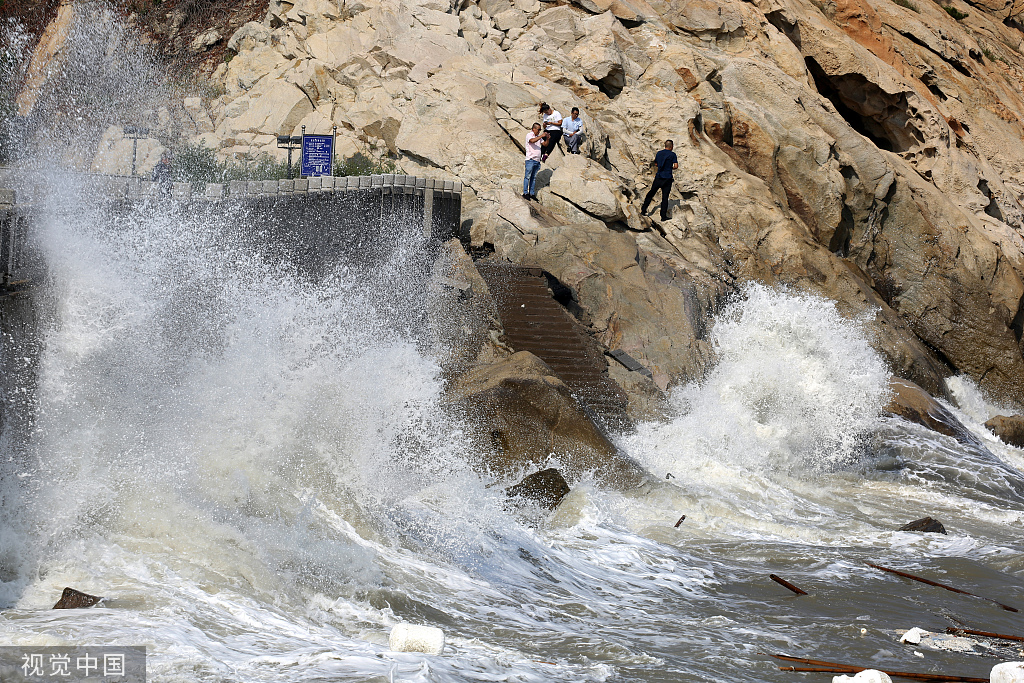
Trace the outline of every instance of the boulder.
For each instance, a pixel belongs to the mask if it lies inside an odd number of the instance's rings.
[[[494,24],[498,29],[506,32],[514,28],[523,28],[527,26],[528,20],[526,14],[522,11],[514,8],[499,13],[493,17]]]
[[[222,36],[219,31],[212,29],[195,36],[189,47],[190,51],[196,54],[209,50],[213,46],[222,40]]]
[[[237,132],[260,133],[272,135],[283,135],[290,134],[304,117],[313,111],[314,107],[306,93],[294,84],[284,80],[276,80],[269,84],[261,92],[250,95],[250,103],[245,112],[236,118],[226,118],[223,125],[217,128],[219,133],[224,130]]]
[[[610,12],[618,19],[631,25],[658,18],[658,12],[644,0],[573,0],[574,4],[594,14],[600,14],[606,12]]]
[[[622,183],[615,176],[595,162],[582,155],[570,155],[563,159],[551,176],[548,188],[551,192],[568,201],[589,215],[607,222],[619,221],[627,219],[626,209],[632,208],[618,190]]]
[[[1009,445],[1019,448],[1024,448],[1024,415],[1014,415],[1012,416],[997,416],[985,422],[985,426],[1003,441]]]
[[[670,19],[671,24],[680,29],[699,34],[707,33],[712,34],[731,33],[740,29],[743,24],[741,15],[737,9],[730,4],[717,2],[710,0],[684,0],[674,5],[676,12]]]
[[[458,379],[454,388],[453,401],[475,425],[477,437],[487,460],[479,464],[497,476],[510,476],[525,468],[543,465],[554,459],[560,463],[560,469],[571,483],[591,472],[601,484],[621,490],[636,488],[647,481],[647,475],[639,465],[617,449],[586,414],[563,382],[553,374],[549,366],[531,353],[522,351],[498,362],[473,368]]]
[[[921,519],[910,522],[900,527],[899,530],[903,531],[927,533],[938,533],[945,534],[947,533],[942,523],[930,517],[926,517]]]
[[[555,468],[548,468],[529,475],[517,484],[506,489],[506,494],[512,504],[517,505],[530,502],[546,510],[553,511],[570,491],[570,487],[559,471]]]
[[[202,99],[197,97],[184,98],[183,105],[186,112],[198,133],[208,133],[214,131],[214,124],[202,103]]]
[[[581,19],[569,6],[564,5],[544,10],[534,18],[534,25],[541,28],[550,40],[558,47],[571,49],[575,42],[587,34]]]
[[[252,50],[258,45],[266,44],[270,39],[270,32],[266,27],[259,23],[255,22],[248,22],[235,31],[229,40],[226,48],[233,53],[238,53],[244,50]]]
[[[885,409],[888,413],[921,425],[969,445],[980,445],[976,437],[948,410],[915,383],[894,376],[890,380],[891,400]]]
[[[69,587],[65,587],[59,600],[53,607],[53,609],[75,609],[92,607],[104,600],[104,598],[90,595]]]

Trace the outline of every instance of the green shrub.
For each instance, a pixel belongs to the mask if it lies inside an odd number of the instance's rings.
[[[374,160],[361,153],[357,153],[346,159],[334,162],[333,176],[353,176],[372,175],[394,173],[397,169],[396,161],[384,157]]]
[[[989,48],[983,48],[982,52],[985,57],[990,61],[1000,61],[1004,63],[1008,63],[1005,58],[992,52]]]
[[[185,146],[175,151],[171,160],[172,176],[175,181],[182,182],[203,183],[218,182],[223,176],[225,165],[217,161],[214,150],[203,146]]]
[[[287,161],[278,161],[265,153],[255,158],[218,162],[214,150],[201,145],[180,147],[173,152],[171,163],[173,180],[180,182],[190,182],[198,185],[207,183],[226,182],[233,180],[269,180],[286,179],[289,175]],[[374,175],[397,172],[397,163],[392,159],[383,157],[376,160],[358,152],[353,156],[335,163],[334,176]],[[300,169],[300,156],[297,151],[293,153],[292,178],[298,178]]]
[[[265,180],[284,179],[288,177],[288,161],[278,161],[268,155],[263,154],[254,159],[218,162],[215,151],[203,146],[185,146],[174,150],[171,162],[172,168],[172,175],[175,181],[201,184],[234,180]],[[298,163],[296,159],[293,163],[293,178],[298,176]]]
[[[954,7],[950,6],[942,6],[942,10],[943,9],[952,17],[956,20],[960,21],[969,16],[968,13],[962,12]]]
[[[909,0],[893,0],[895,4],[915,12],[919,13],[920,11],[916,4],[915,4]]]

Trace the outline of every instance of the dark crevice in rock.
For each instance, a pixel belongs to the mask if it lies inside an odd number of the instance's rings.
[[[854,73],[828,76],[813,57],[806,57],[805,62],[819,93],[830,101],[852,128],[872,141],[878,148],[899,153],[904,152],[923,141],[923,137],[911,122],[915,117],[910,108],[906,93],[889,94],[860,74]]]
[[[1024,336],[1024,299],[1022,299],[1018,306],[1018,309],[1010,325],[1010,328],[1019,344]]]
[[[800,36],[796,24],[787,17],[784,10],[776,10],[765,15],[766,19],[777,29],[787,37],[799,50],[801,46]]]
[[[615,99],[621,92],[625,85],[623,72],[619,69],[613,71],[603,78],[599,80],[586,79],[587,82],[595,86],[610,99]]]
[[[929,71],[921,76],[921,80],[926,86],[930,92],[942,101],[946,101],[947,97],[940,87],[936,75],[933,71]]]
[[[829,244],[829,250],[838,255],[845,258],[849,253],[852,234],[855,223],[852,213],[848,206],[843,205],[841,219],[839,224],[833,234]]]
[[[715,91],[721,93],[723,88],[721,74],[717,69],[713,69],[706,78],[707,82],[712,86]]]
[[[552,275],[546,271],[543,273],[546,278],[548,286],[555,301],[568,311],[572,316],[583,324],[589,327],[591,323],[589,315],[579,304],[572,289],[562,283]]]
[[[989,202],[985,209],[986,214],[1000,221],[1004,220],[1003,215],[997,202],[986,180],[982,178],[978,184],[978,190],[988,198]]]
[[[924,41],[914,34],[910,32],[899,31],[901,35],[917,45],[926,49],[937,56],[961,74],[967,77],[974,77],[969,70],[962,62],[954,58],[950,58],[936,51]]]

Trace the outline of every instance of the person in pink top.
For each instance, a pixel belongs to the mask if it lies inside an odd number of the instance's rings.
[[[535,186],[536,176],[541,166],[542,144],[549,136],[545,133],[541,133],[541,123],[534,123],[531,130],[525,136],[525,171],[522,198],[536,201]]]

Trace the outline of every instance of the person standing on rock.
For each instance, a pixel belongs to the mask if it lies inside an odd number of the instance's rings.
[[[541,123],[534,123],[531,130],[526,134],[525,143],[525,171],[522,195],[524,199],[536,201],[535,186],[537,174],[540,168],[542,155],[542,144],[548,137],[546,133],[541,133]]]
[[[674,144],[672,140],[666,140],[664,149],[658,152],[652,164],[657,168],[656,176],[648,193],[645,198],[641,211],[641,215],[646,215],[649,204],[658,190],[662,189],[662,197],[660,215],[662,221],[669,221],[668,208],[669,195],[673,181],[673,170],[678,168],[677,156],[673,151]]]
[[[161,156],[152,173],[152,180],[156,182],[160,194],[167,195],[171,195],[172,181],[172,169],[170,155],[166,150]]]
[[[567,149],[570,154],[579,154],[579,148],[582,138],[583,126],[583,122],[580,116],[579,108],[573,107],[571,111],[571,118],[562,122],[562,129]]]
[[[545,102],[540,105],[540,112],[543,116],[544,125],[545,131],[548,137],[542,148],[542,152],[541,161],[546,161],[551,152],[556,148],[558,142],[562,136],[562,115]]]

